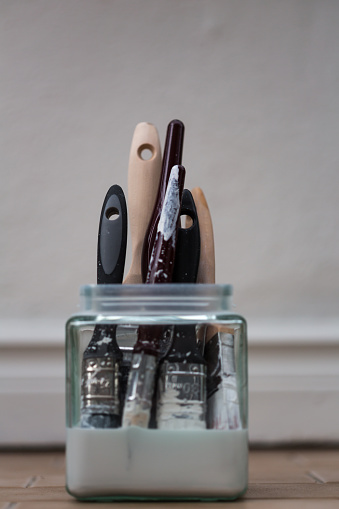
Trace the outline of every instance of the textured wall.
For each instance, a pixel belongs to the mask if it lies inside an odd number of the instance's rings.
[[[335,0],[235,0],[59,0],[53,3],[42,0],[9,0],[0,2],[1,102],[1,191],[0,208],[1,234],[1,318],[63,319],[75,310],[79,284],[95,282],[97,228],[102,201],[109,186],[117,182],[127,191],[127,166],[130,142],[135,125],[142,120],[155,123],[163,141],[168,121],[179,117],[186,125],[184,156],[188,187],[201,186],[205,191],[214,220],[218,282],[234,283],[236,308],[252,320],[268,316],[273,319],[318,316],[335,317],[339,306],[339,256],[338,163],[339,3]]]

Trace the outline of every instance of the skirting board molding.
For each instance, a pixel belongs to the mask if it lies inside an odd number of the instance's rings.
[[[339,442],[339,323],[337,319],[317,320],[286,320],[282,322],[263,323],[257,322],[249,326],[249,425],[251,442],[261,444],[297,443],[328,443]]]
[[[339,322],[334,320],[319,324],[307,322],[290,323],[284,320],[283,324],[275,321],[270,325],[257,322],[249,325],[249,419],[250,443],[255,444],[326,443],[339,442]],[[0,405],[1,411],[0,434],[0,446],[48,446],[65,445],[65,371],[63,325],[58,322],[37,323],[32,321],[17,323],[15,328],[5,321],[1,323],[0,350]]]

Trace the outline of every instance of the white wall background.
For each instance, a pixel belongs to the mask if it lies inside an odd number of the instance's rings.
[[[19,345],[39,338],[62,340],[64,321],[76,308],[80,284],[95,282],[97,229],[102,200],[109,186],[118,182],[127,193],[127,167],[130,143],[135,124],[148,120],[156,125],[163,141],[169,120],[179,118],[187,125],[183,161],[187,171],[186,187],[201,186],[206,194],[214,220],[217,260],[217,281],[234,284],[236,308],[249,320],[250,343],[305,339],[339,344],[338,310],[339,298],[339,98],[339,3],[335,0],[103,0],[2,0],[0,4],[1,106],[1,161],[0,212],[1,230],[0,299],[1,337],[4,344],[12,338]]]

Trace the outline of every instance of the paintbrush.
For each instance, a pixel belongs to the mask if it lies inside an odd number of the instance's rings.
[[[205,357],[207,362],[208,427],[214,429],[235,429],[241,426],[234,351],[234,330],[223,326],[208,326],[206,333]],[[201,238],[201,253],[197,281],[201,283],[210,284],[215,284],[215,262],[213,228],[211,216],[205,196],[200,188],[194,188],[192,192],[196,205],[200,228]]]
[[[153,211],[159,185],[162,163],[160,142],[157,130],[153,124],[146,122],[142,122],[136,125],[133,135],[130,150],[128,168],[128,204],[129,226],[132,251],[132,258],[130,268],[124,279],[123,284],[142,284],[141,267],[141,254],[146,231]],[[117,329],[116,338],[123,356],[120,366],[121,379],[120,384],[122,401],[124,401],[131,362],[133,347],[136,339],[137,327],[133,326],[120,325]]]
[[[163,206],[164,199],[170,175],[173,166],[181,165],[182,157],[184,134],[184,124],[179,120],[172,120],[168,125],[164,149],[162,164],[160,181],[156,199],[152,216],[147,229],[144,241],[142,253],[142,263],[141,267],[143,279],[145,282],[149,266],[150,260],[154,245],[161,213]]]
[[[89,428],[114,428],[119,426],[121,421],[120,410],[119,380],[120,376],[119,365],[122,358],[122,354],[116,342],[116,325],[102,324],[97,324],[90,342],[83,355],[81,391],[81,426]],[[122,282],[125,260],[127,233],[127,212],[124,194],[119,186],[113,185],[107,193],[101,211],[98,239],[97,258],[97,284],[116,284]]]
[[[223,330],[214,335],[206,344],[205,353],[208,369],[208,409],[208,427],[213,429],[224,430],[241,428],[241,423],[235,360],[234,345],[234,333],[228,333]]]
[[[167,355],[161,364],[158,388],[157,417],[157,427],[161,429],[206,429],[206,362],[202,354],[201,347],[197,342],[196,329],[196,324],[182,324],[175,326],[172,343]],[[189,191],[185,190],[183,196],[181,214],[189,219],[191,224],[189,228],[179,228],[173,281],[179,283],[192,283],[196,281],[199,264],[200,252],[200,242],[199,223],[193,197]]]
[[[123,415],[123,427],[135,425],[146,428],[149,424],[151,414],[156,372],[160,347],[160,339],[163,333],[163,325],[140,325],[138,331],[138,337],[134,346],[131,367],[129,375]],[[156,235],[146,279],[146,284],[163,283],[171,283],[173,273],[178,219],[184,183],[185,169],[181,166],[174,166],[171,172],[160,217],[158,222]]]
[[[161,150],[159,138],[156,127],[149,123],[143,122],[136,125],[133,136],[130,150],[128,170],[128,201],[129,229],[131,233],[132,255],[132,262],[128,273],[123,282],[125,284],[137,284],[142,283],[141,270],[141,256],[146,230],[149,224],[154,207],[159,186],[161,171]],[[148,151],[152,154],[147,160],[143,154]]]

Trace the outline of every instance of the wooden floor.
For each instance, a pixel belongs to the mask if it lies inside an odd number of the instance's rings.
[[[205,509],[215,506],[229,508],[233,506],[239,509],[303,509],[339,509],[339,450],[290,449],[292,450],[255,450],[250,452],[249,479],[249,488],[245,496],[236,502],[198,503],[199,509]],[[65,492],[65,465],[63,452],[2,452],[0,456],[0,509],[76,509],[81,507],[103,509],[113,506],[117,509],[130,509],[142,506],[154,509],[162,508],[169,509],[172,505],[178,508],[190,509],[197,506],[197,503],[190,502],[184,503],[143,503],[129,502],[109,504],[81,503],[74,500]]]

